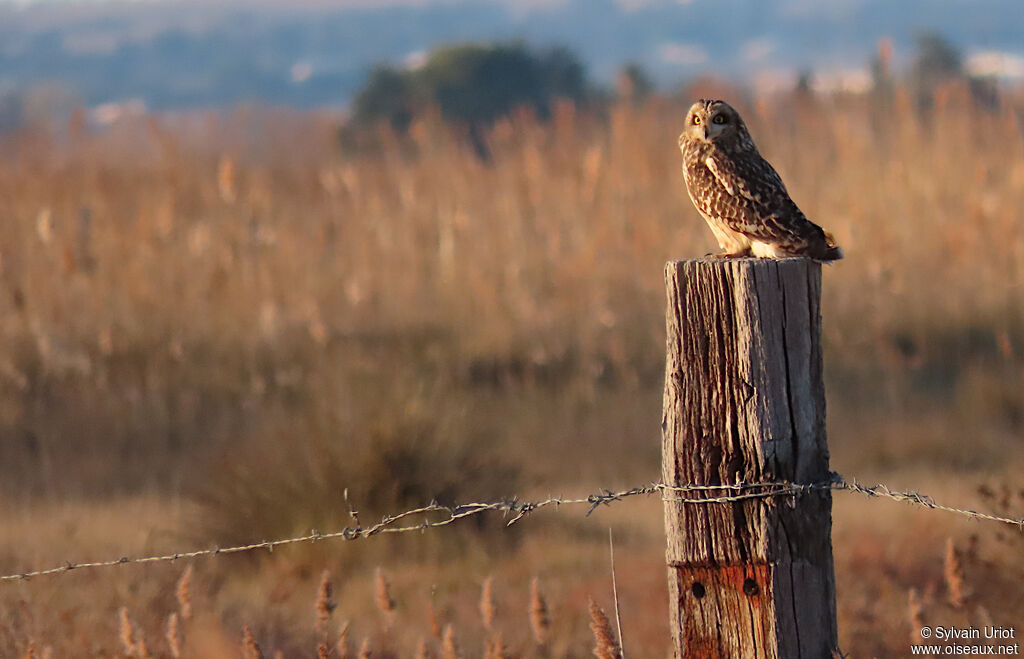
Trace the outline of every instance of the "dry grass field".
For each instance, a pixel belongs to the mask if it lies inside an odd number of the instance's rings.
[[[198,119],[150,118],[95,133],[77,118],[64,128],[32,128],[1,139],[0,171],[0,572],[255,541],[344,527],[354,506],[364,521],[426,503],[587,493],[657,480],[663,352],[663,262],[714,250],[712,236],[685,196],[676,141],[686,103],[657,98],[642,106],[616,105],[600,118],[561,105],[547,124],[525,114],[498,123],[486,136],[493,158],[483,163],[457,132],[428,114],[404,138],[381,131],[381,149],[359,155],[340,153],[329,118],[248,109]],[[848,477],[926,492],[946,504],[1024,515],[1024,161],[1024,99],[1009,94],[995,111],[975,106],[965,88],[942,88],[932,115],[918,116],[902,90],[887,105],[862,98],[780,98],[738,103],[756,140],[807,214],[833,232],[848,256],[824,274],[823,317],[832,468]],[[419,535],[330,542],[194,562],[182,597],[182,562],[85,570],[0,585],[0,656],[152,656],[252,656],[315,657],[318,643],[333,657],[344,623],[349,656],[369,648],[376,656],[444,656],[447,626],[463,656],[585,657],[593,650],[588,599],[612,612],[607,532],[613,528],[625,648],[632,657],[664,657],[668,643],[660,501],[632,498],[583,517],[584,508],[540,512],[507,531],[497,517]],[[851,657],[906,656],[914,623],[1024,625],[1024,539],[1016,529],[837,492],[833,519],[842,649]],[[539,626],[534,577],[551,623]],[[494,606],[480,606],[485,582]]]

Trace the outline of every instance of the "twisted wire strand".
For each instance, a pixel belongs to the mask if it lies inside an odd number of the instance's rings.
[[[499,501],[467,503],[455,506],[446,506],[433,502],[425,506],[386,516],[370,527],[352,526],[325,533],[313,530],[309,534],[285,539],[267,540],[238,546],[212,548],[140,557],[123,556],[115,559],[91,562],[67,562],[62,565],[0,576],[0,582],[18,581],[77,570],[134,564],[155,563],[242,553],[258,550],[272,551],[278,547],[336,539],[355,540],[386,533],[420,532],[450,525],[459,520],[493,511],[501,512],[510,517],[505,526],[511,526],[538,509],[588,504],[588,516],[598,508],[627,498],[660,493],[664,501],[701,505],[783,497],[795,497],[815,491],[847,491],[873,498],[886,498],[931,510],[939,510],[961,515],[973,519],[997,522],[1015,526],[1024,531],[1024,517],[1014,518],[939,504],[930,496],[911,491],[895,491],[882,484],[864,487],[855,480],[848,481],[833,473],[829,480],[815,483],[770,482],[711,485],[686,484],[674,486],[658,483],[617,491],[607,490],[577,498],[550,497],[542,500],[524,502],[514,498]],[[410,524],[407,519],[424,516],[422,521]],[[441,514],[440,518],[430,519],[432,514]]]

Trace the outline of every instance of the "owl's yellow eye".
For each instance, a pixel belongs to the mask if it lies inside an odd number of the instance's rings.
[[[728,121],[725,116],[721,114],[713,116],[712,122],[716,124],[724,124]]]
[[[700,125],[701,121],[700,117],[695,115],[692,120],[694,125]]]

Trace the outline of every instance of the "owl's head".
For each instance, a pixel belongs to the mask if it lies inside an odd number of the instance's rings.
[[[725,142],[734,142],[741,147],[754,146],[744,123],[735,109],[724,101],[700,99],[692,105],[687,114],[684,131],[680,137],[680,146],[685,141],[696,141],[721,144]]]

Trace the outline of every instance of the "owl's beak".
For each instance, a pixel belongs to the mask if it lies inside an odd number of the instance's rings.
[[[705,121],[702,125],[702,132],[703,140],[705,141],[709,141],[709,134],[708,127],[706,122]]]

